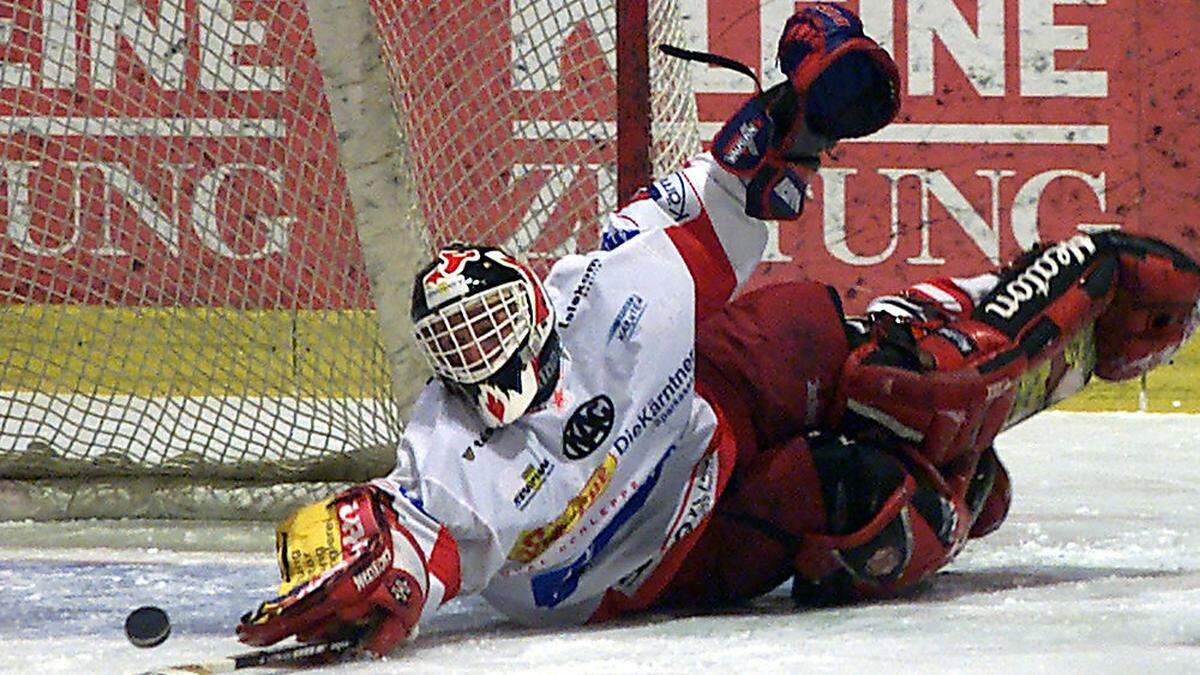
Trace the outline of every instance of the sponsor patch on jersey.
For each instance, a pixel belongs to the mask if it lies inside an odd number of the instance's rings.
[[[583,553],[567,564],[536,575],[529,581],[535,606],[552,608],[562,603],[577,590],[581,579],[595,561],[614,539],[617,534],[645,504],[658,482],[664,465],[677,446],[672,445],[668,448],[655,466],[642,482],[636,487],[625,503],[619,506],[608,521],[594,534]]]
[[[686,489],[685,495],[670,531],[663,546],[664,550],[673,546],[696,529],[702,520],[711,512],[716,500],[716,493],[720,468],[717,452],[711,452],[695,470],[691,481]]]
[[[593,289],[598,274],[603,265],[602,259],[594,258],[587,265],[579,281],[574,288],[557,325],[561,329],[567,329],[574,320],[581,306]]]
[[[487,427],[482,431],[478,437],[471,442],[464,450],[460,457],[467,461],[473,461],[476,456],[476,451],[484,447],[495,432],[495,428],[491,427]]]
[[[615,417],[615,410],[612,400],[604,394],[600,394],[581,404],[566,422],[562,436],[563,453],[568,459],[577,460],[587,457],[602,445],[612,431]]]
[[[655,568],[670,548],[694,531],[715,506],[720,467],[717,453],[713,452],[704,457],[693,470],[692,476],[682,494],[679,506],[672,519],[663,542],[656,555],[648,559],[618,581],[616,588],[629,597],[635,594],[647,571]]]
[[[519,511],[523,511],[533,498],[541,489],[547,477],[553,472],[555,465],[547,458],[542,458],[538,461],[527,464],[521,474],[523,484],[513,498],[512,503]]]
[[[654,182],[648,189],[648,196],[668,215],[677,223],[691,220],[699,216],[702,210],[698,197],[690,187],[682,171],[669,175]]]
[[[611,342],[614,338],[625,343],[634,335],[642,319],[646,308],[646,300],[641,296],[635,293],[628,297],[610,326],[608,333],[607,341]]]
[[[521,532],[508,555],[508,559],[520,563],[528,563],[534,560],[549,548],[553,542],[576,527],[584,514],[600,497],[608,487],[614,477],[618,462],[617,457],[610,453],[592,473],[579,493],[570,499],[562,513],[544,526]]]
[[[620,430],[613,442],[613,449],[620,455],[624,455],[629,449],[647,430],[659,427],[679,409],[680,405],[689,400],[694,391],[695,367],[694,349],[692,349],[674,372],[668,378],[656,395],[644,404],[638,411],[636,416]]]
[[[631,220],[625,219],[621,219],[618,224],[615,219],[609,219],[602,231],[601,236],[600,248],[604,251],[612,251],[641,233],[641,229],[633,225]]]
[[[406,578],[399,576],[393,579],[388,589],[394,600],[398,603],[403,606],[407,605],[411,599],[412,593]]]

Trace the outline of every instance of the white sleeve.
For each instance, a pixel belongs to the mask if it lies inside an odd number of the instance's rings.
[[[521,471],[529,455],[525,432],[511,428],[483,433],[482,423],[456,398],[451,396],[439,385],[427,386],[413,405],[404,434],[398,446],[396,466],[386,479],[372,481],[393,496],[399,521],[409,529],[429,560],[431,597],[438,576],[446,588],[437,604],[432,597],[427,603],[427,616],[441,603],[457,594],[471,595],[481,592],[504,564],[521,527],[527,527],[526,518],[549,518],[532,506],[524,511],[507,511],[495,507],[510,498],[511,492],[523,479]],[[465,447],[475,447],[479,454],[469,461],[470,471],[465,471],[461,453]]]
[[[433,517],[424,509],[422,497],[411,489],[404,488],[394,475],[374,480],[369,483],[385,492],[392,498],[392,505],[398,523],[402,530],[406,530],[424,558],[427,575],[424,607],[422,613],[423,620],[429,617],[443,604],[459,594],[462,588],[461,561],[462,550],[446,525]]]
[[[611,250],[637,235],[661,229],[669,237],[683,259],[695,283],[698,318],[721,307],[750,276],[760,261],[767,242],[766,224],[745,214],[744,190],[739,180],[719,166],[708,153],[693,158],[683,169],[656,181],[636,199],[610,217],[603,239],[604,248]]]

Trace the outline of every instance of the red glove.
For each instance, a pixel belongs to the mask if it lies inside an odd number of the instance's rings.
[[[819,165],[819,156],[842,139],[868,135],[888,125],[899,112],[899,79],[894,61],[878,44],[864,34],[861,20],[849,9],[830,3],[815,3],[798,10],[785,25],[777,50],[780,65],[788,80],[759,93],[748,101],[727,121],[713,139],[712,152],[718,164],[741,179],[746,188],[746,214],[760,219],[795,220],[802,213],[808,181]]]
[[[311,576],[242,617],[236,633],[241,641],[254,646],[270,645],[294,634],[300,642],[324,641],[360,634],[361,648],[375,656],[385,655],[413,634],[429,591],[429,572],[425,554],[408,528],[398,521],[390,496],[372,485],[356,486],[324,502],[304,507],[280,527],[277,540],[285,590],[294,580],[294,575]]]

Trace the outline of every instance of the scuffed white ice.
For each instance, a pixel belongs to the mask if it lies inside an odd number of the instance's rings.
[[[1002,436],[997,446],[1014,479],[1014,507],[1007,522],[995,535],[971,543],[949,569],[907,597],[883,603],[819,610],[793,610],[784,587],[746,608],[715,615],[680,618],[652,616],[605,626],[566,630],[534,630],[514,627],[477,599],[453,602],[404,653],[382,662],[342,664],[338,673],[514,672],[615,673],[626,672],[990,672],[1200,672],[1200,416],[1047,413]],[[20,552],[8,547],[0,559],[0,672],[128,673],[243,651],[229,636],[238,615],[271,590],[275,572],[269,555],[46,549]],[[127,611],[141,604],[159,604],[173,616],[173,636],[160,648],[139,651],[124,640],[121,626]]]

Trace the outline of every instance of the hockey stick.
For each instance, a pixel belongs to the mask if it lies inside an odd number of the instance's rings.
[[[146,671],[138,675],[204,675],[234,671],[248,668],[278,666],[294,666],[316,661],[325,662],[352,652],[359,645],[359,636],[328,642],[262,650],[229,656],[217,661],[177,665],[158,670]]]

